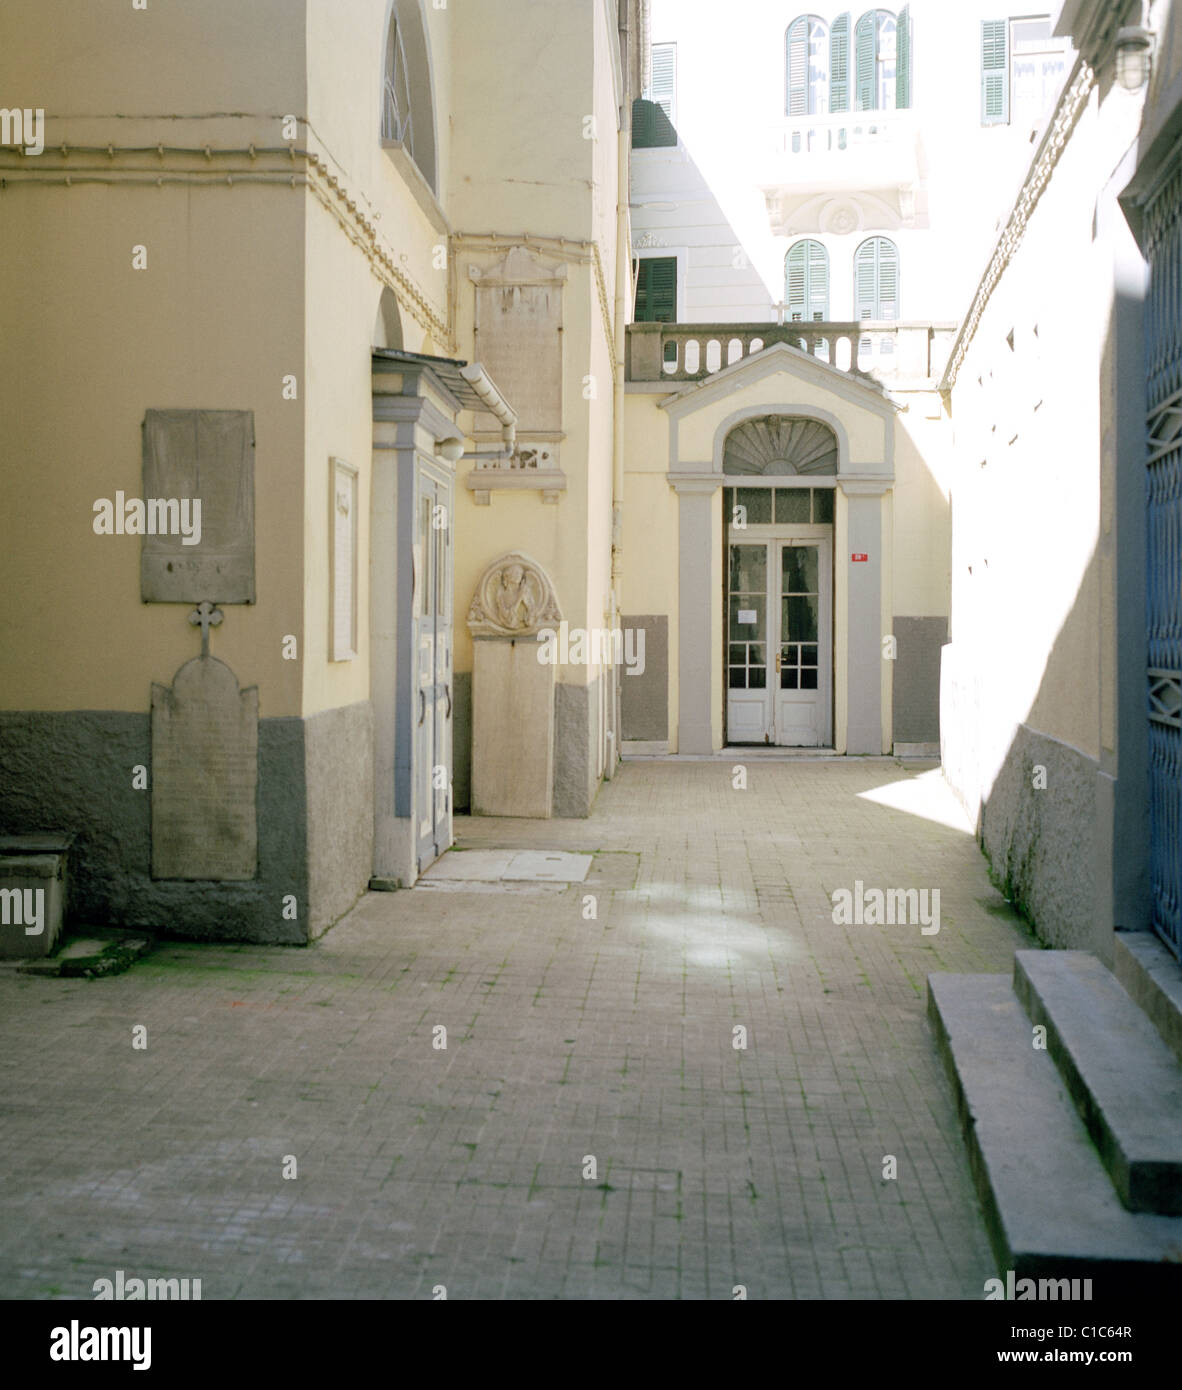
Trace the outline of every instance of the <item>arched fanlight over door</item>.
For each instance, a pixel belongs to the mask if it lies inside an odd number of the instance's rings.
[[[832,430],[822,422],[807,418],[779,415],[770,415],[745,421],[729,433],[724,448],[724,473],[735,476],[833,476],[837,474],[839,458],[837,439]]]

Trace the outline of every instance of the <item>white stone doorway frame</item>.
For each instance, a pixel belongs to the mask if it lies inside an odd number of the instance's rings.
[[[895,404],[881,392],[784,344],[776,344],[661,402],[670,419],[669,483],[678,496],[678,754],[702,756],[723,748],[726,681],[721,625],[726,536],[722,511],[722,488],[749,484],[751,479],[726,476],[723,463],[726,438],[737,425],[759,416],[781,415],[816,420],[831,428],[839,445],[835,495],[833,605],[834,622],[833,747],[838,754],[881,755],[890,751],[891,683],[884,659],[883,638],[889,631],[892,564]],[[859,442],[856,454],[849,441],[855,433]]]

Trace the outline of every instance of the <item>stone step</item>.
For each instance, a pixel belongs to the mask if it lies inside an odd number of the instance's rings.
[[[1006,975],[929,975],[929,1014],[954,1090],[974,1177],[1000,1274],[1013,1270],[1017,1278],[1092,1278],[1094,1298],[1182,1293],[1182,1218],[1127,1211],[1118,1197],[1050,1054],[1032,1046],[1031,1025]]]
[[[1113,972],[1133,1000],[1149,1018],[1177,1058],[1182,1062],[1182,966],[1154,933],[1146,931],[1115,932]]]
[[[1182,1068],[1151,1022],[1100,960],[1085,951],[1020,951],[1015,954],[1014,989],[1032,1023],[1047,1027],[1047,1044],[1122,1201],[1132,1211],[1182,1215]]]

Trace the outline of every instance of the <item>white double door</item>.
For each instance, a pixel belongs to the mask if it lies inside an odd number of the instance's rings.
[[[832,539],[783,534],[758,540],[734,531],[728,545],[727,642],[727,742],[733,744],[767,744],[790,747],[824,747],[832,744]]]

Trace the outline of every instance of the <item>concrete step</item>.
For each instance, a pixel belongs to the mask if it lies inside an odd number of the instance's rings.
[[[929,975],[929,1015],[953,1086],[975,1180],[1000,1274],[1013,1270],[1017,1278],[1092,1278],[1094,1298],[1182,1293],[1182,1218],[1127,1211],[1116,1193],[1049,1052],[1033,1049],[1030,1023],[1006,975]]]
[[[1020,951],[1015,954],[1014,989],[1032,1023],[1047,1027],[1047,1044],[1122,1201],[1132,1211],[1182,1215],[1182,1068],[1153,1025],[1099,958],[1083,951]]]
[[[1154,933],[1145,931],[1115,933],[1113,972],[1133,1000],[1149,1018],[1177,1058],[1182,1062],[1182,966]]]

